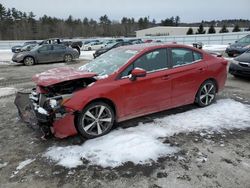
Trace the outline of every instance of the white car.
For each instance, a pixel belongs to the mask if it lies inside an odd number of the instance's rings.
[[[89,43],[83,46],[83,50],[97,50],[106,46],[105,45],[103,42],[92,42],[90,43]]]

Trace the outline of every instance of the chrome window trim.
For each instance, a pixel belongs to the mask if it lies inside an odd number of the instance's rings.
[[[171,68],[174,68],[181,67],[192,64],[196,63],[202,60],[203,59],[199,59],[199,60],[194,61],[181,65],[176,65]]]

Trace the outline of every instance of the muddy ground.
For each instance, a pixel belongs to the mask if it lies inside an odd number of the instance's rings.
[[[16,187],[21,188],[46,187],[50,188],[55,187],[62,187],[66,188],[77,187],[149,187],[153,188],[164,187],[219,187],[234,188],[239,187],[246,188],[250,188],[250,130],[234,130],[223,133],[214,133],[210,135],[203,135],[198,132],[175,135],[165,140],[165,144],[177,145],[181,150],[176,154],[159,160],[151,165],[135,165],[129,162],[117,168],[104,168],[97,166],[88,165],[87,161],[84,165],[74,169],[66,169],[53,163],[41,156],[47,148],[55,144],[65,146],[73,144],[80,144],[84,141],[77,137],[70,138],[62,140],[52,139],[46,141],[42,141],[39,133],[35,132],[20,122],[17,116],[17,111],[13,103],[14,95],[0,97],[0,188]],[[31,88],[33,84],[30,79],[33,74],[52,68],[65,65],[64,63],[58,63],[54,64],[48,64],[29,67],[17,65],[0,65],[0,77],[6,78],[0,80],[0,87]],[[227,81],[225,90],[219,94],[218,98],[232,98],[243,103],[250,104],[250,80],[237,79],[229,75]],[[138,122],[145,122],[150,121],[155,118],[164,116],[170,114],[182,112],[196,107],[193,105],[192,105],[155,114],[150,116],[135,119],[118,125],[123,127],[136,126]],[[20,162],[24,161],[27,159],[35,159],[35,161],[20,170],[16,169]],[[77,61],[66,65],[77,67],[86,62],[81,61]]]

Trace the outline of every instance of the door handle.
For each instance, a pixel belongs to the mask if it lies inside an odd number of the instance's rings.
[[[167,80],[171,77],[168,75],[164,75],[162,78],[162,80]]]
[[[200,72],[202,72],[206,69],[202,67],[200,68],[198,68],[199,73]]]

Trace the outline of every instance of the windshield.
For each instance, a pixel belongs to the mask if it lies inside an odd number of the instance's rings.
[[[41,47],[42,46],[38,45],[36,46],[29,51],[35,51]]]
[[[134,50],[122,49],[116,49],[109,51],[101,56],[100,56],[92,61],[80,67],[79,66],[79,70],[97,73],[100,76],[109,75],[116,71],[126,63],[127,63],[130,58],[134,56],[134,55],[138,52]]]
[[[245,36],[247,37],[244,37],[238,40],[238,43],[250,43],[250,36]]]

